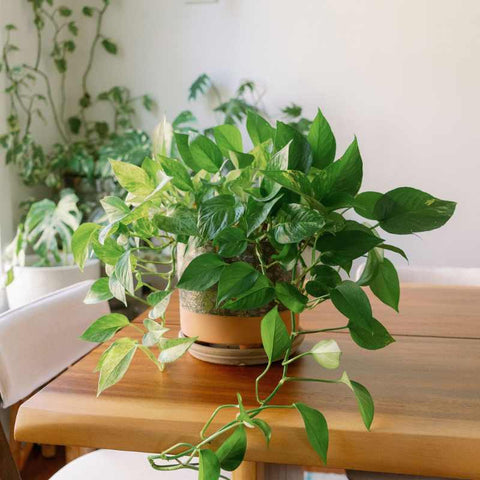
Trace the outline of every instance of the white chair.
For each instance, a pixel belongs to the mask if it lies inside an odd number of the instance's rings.
[[[415,283],[441,285],[476,286],[480,286],[480,268],[443,267],[407,267],[396,267],[400,282],[405,283]],[[355,280],[359,279],[364,268],[365,264],[358,266],[355,276]]]
[[[0,388],[1,406],[5,408],[27,397],[91,350],[96,344],[84,342],[79,337],[93,320],[110,312],[107,302],[91,305],[84,304],[83,300],[93,281],[84,281],[45,296],[29,304],[6,312],[0,316]],[[196,479],[196,472],[189,470],[182,470],[163,474],[150,467],[145,453],[107,450],[98,450],[76,459],[57,472],[52,478],[56,480],[103,480],[107,479],[124,480],[135,478],[150,479]],[[21,479],[15,472],[15,464],[8,449],[3,431],[0,427],[0,472],[11,472],[7,479]]]

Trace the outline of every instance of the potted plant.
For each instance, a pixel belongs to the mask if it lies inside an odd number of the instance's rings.
[[[15,165],[24,184],[28,186],[47,186],[56,196],[62,188],[73,188],[79,198],[79,208],[86,217],[96,218],[99,199],[109,193],[119,193],[118,186],[114,183],[108,160],[110,158],[140,164],[144,157],[151,154],[151,141],[146,133],[135,128],[136,106],[140,104],[151,112],[155,103],[149,95],[133,96],[127,87],[116,85],[98,93],[94,91],[91,84],[96,59],[101,50],[112,56],[118,53],[117,43],[105,36],[102,29],[105,16],[110,6],[110,0],[103,0],[97,5],[81,7],[81,16],[95,23],[94,33],[88,43],[88,55],[83,72],[73,77],[68,73],[75,59],[79,29],[75,10],[63,5],[55,5],[53,0],[27,1],[32,9],[32,20],[37,42],[31,58],[25,55],[19,59],[19,49],[15,42],[17,26],[10,24],[5,25],[5,39],[0,60],[0,69],[6,77],[6,93],[10,110],[7,120],[7,132],[0,136],[0,146],[5,151],[7,164]],[[51,121],[57,138],[52,145],[46,145],[34,134],[35,128]],[[67,100],[67,91],[81,91],[79,100],[70,104]],[[100,117],[97,111],[100,104],[107,105],[106,114]]]
[[[243,406],[241,392],[232,404],[219,406],[208,420],[196,445],[180,444],[150,458],[151,466],[159,470],[199,469],[200,479],[219,479],[220,469],[235,470],[243,459],[247,444],[246,427],[259,428],[269,442],[272,429],[261,416],[269,408],[297,409],[305,424],[306,434],[321,459],[326,463],[328,444],[328,425],[321,412],[300,402],[287,405],[272,404],[278,391],[288,382],[312,381],[342,384],[353,391],[364,423],[370,429],[375,408],[368,390],[343,372],[334,380],[322,378],[322,369],[337,369],[340,364],[341,349],[330,336],[320,340],[312,349],[294,354],[296,340],[310,334],[347,329],[358,346],[373,350],[382,348],[394,341],[385,327],[373,315],[370,302],[362,287],[367,285],[379,299],[397,311],[399,302],[399,281],[393,264],[384,254],[406,255],[401,249],[385,242],[381,231],[402,235],[440,228],[454,213],[455,204],[410,187],[398,187],[384,194],[372,191],[360,193],[362,178],[362,161],[356,138],[337,161],[335,136],[319,110],[307,135],[280,121],[275,128],[259,115],[249,111],[246,126],[252,145],[245,154],[241,133],[234,125],[220,125],[212,129],[214,141],[203,135],[191,136],[179,132],[174,135],[180,158],[146,158],[141,167],[113,161],[111,165],[119,183],[129,192],[125,200],[113,196],[104,200],[110,222],[105,228],[90,222],[79,226],[72,243],[75,259],[82,268],[92,249],[105,264],[108,277],[99,279],[92,287],[86,301],[103,301],[113,296],[126,301],[127,296],[134,297],[141,286],[152,290],[146,302],[151,308],[143,326],[133,325],[144,333],[142,341],[123,337],[110,344],[99,361],[98,394],[121,379],[137,351],[143,352],[160,370],[200,342],[215,352],[215,338],[211,338],[208,323],[214,321],[229,343],[242,345],[244,337],[237,341],[231,336],[250,328],[262,344],[266,366],[255,385],[258,406]],[[167,249],[171,266],[164,290],[152,288],[142,280],[149,269],[139,252]],[[343,327],[326,326],[319,315],[318,329],[301,330],[301,313],[330,300],[346,320]],[[99,342],[109,341],[118,330],[129,325],[127,317],[114,314],[97,319],[83,334],[84,340]],[[173,290],[180,289],[182,337],[168,338],[164,317]],[[316,361],[319,365],[319,378],[297,378],[288,373],[290,364],[300,361]],[[284,369],[275,389],[263,393],[261,380],[277,360]],[[232,409],[231,421],[213,432],[208,429],[219,410]],[[366,266],[359,281],[348,279],[354,259],[366,258]],[[170,460],[169,466],[155,464],[157,458]],[[214,451],[211,441],[220,437],[221,445]]]
[[[89,259],[82,274],[74,264],[71,248],[71,241],[73,233],[81,222],[81,213],[77,207],[78,197],[71,191],[66,189],[61,192],[58,203],[46,199],[33,203],[30,207],[23,222],[19,224],[15,237],[6,250],[6,259],[9,265],[7,272],[7,296],[9,307],[14,308],[30,302],[46,294],[83,280],[99,278],[100,272],[100,262],[96,259]]]

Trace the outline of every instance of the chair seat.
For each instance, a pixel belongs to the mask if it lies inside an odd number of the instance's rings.
[[[150,466],[147,457],[150,454],[139,452],[121,451],[101,449],[82,456],[74,460],[68,464],[51,477],[51,480],[127,480],[137,479],[148,480],[159,480],[163,479],[168,480],[196,480],[198,477],[198,471],[184,469],[176,471],[161,472],[154,469]],[[156,461],[157,465],[164,462]]]

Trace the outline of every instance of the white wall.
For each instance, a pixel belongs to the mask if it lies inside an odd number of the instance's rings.
[[[405,248],[413,264],[461,266],[480,266],[479,244],[480,226],[478,183],[480,176],[479,158],[480,56],[480,1],[473,0],[221,0],[217,3],[189,5],[180,0],[115,0],[106,20],[105,33],[118,40],[121,47],[119,57],[107,60],[103,52],[95,65],[99,74],[98,88],[117,83],[131,85],[135,93],[151,92],[156,97],[162,110],[172,117],[181,109],[192,106],[186,101],[188,84],[201,72],[208,72],[225,92],[234,89],[241,78],[251,78],[267,89],[265,105],[273,116],[281,106],[291,101],[304,105],[311,116],[320,105],[336,133],[340,152],[357,134],[365,164],[364,188],[382,191],[405,185],[421,188],[439,197],[457,201],[459,205],[452,221],[441,230],[409,238],[397,237],[396,244]],[[150,130],[155,123],[155,117],[146,115],[143,125]],[[2,0],[8,5],[19,0]],[[199,109],[205,120],[206,109]]]
[[[189,5],[179,0],[116,1],[106,24],[107,31],[117,38],[122,37],[121,58],[104,69],[104,81],[119,79],[134,86],[137,92],[149,91],[157,97],[161,108],[171,116],[188,105],[186,93],[189,84],[201,72],[208,72],[226,90],[233,90],[241,78],[252,78],[267,89],[265,104],[273,115],[289,100],[304,105],[311,116],[320,105],[336,133],[340,152],[357,134],[365,164],[364,188],[386,191],[397,186],[415,186],[439,197],[458,201],[455,217],[441,230],[414,237],[397,237],[396,243],[408,251],[412,264],[466,266],[480,266],[480,203],[478,189],[480,177],[479,141],[480,77],[480,1],[473,0],[221,0],[216,4]]]

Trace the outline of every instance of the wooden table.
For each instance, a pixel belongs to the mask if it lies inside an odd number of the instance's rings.
[[[403,289],[399,315],[372,298],[375,317],[382,319],[396,338],[397,342],[380,351],[365,351],[356,346],[346,332],[333,334],[343,351],[342,365],[352,378],[366,385],[375,399],[376,413],[371,433],[364,430],[352,393],[343,385],[290,383],[278,395],[278,403],[304,402],[321,410],[326,416],[331,432],[328,466],[358,470],[463,478],[480,478],[480,288],[441,287],[406,285]],[[161,373],[138,352],[124,380],[96,398],[97,374],[92,372],[104,347],[100,347],[89,354],[23,404],[20,409],[16,426],[16,439],[25,441],[54,444],[157,452],[179,441],[196,443],[200,429],[217,405],[235,402],[235,393],[240,391],[247,406],[254,406],[254,379],[261,372],[261,367],[231,367],[206,364],[187,355]],[[263,417],[272,424],[273,434],[269,449],[259,431],[249,431],[246,461],[236,478],[252,478],[256,462],[308,465],[321,465],[320,460],[309,446],[298,412],[290,411],[270,411]],[[320,328],[343,324],[345,320],[327,303],[302,316],[304,328]],[[296,376],[318,376],[320,367],[310,359],[304,359],[291,369]],[[173,299],[167,316],[173,337],[178,333],[178,302]],[[266,393],[276,384],[278,366],[262,385]],[[309,348],[320,336],[310,336],[301,349]],[[218,423],[231,419],[227,410]]]

